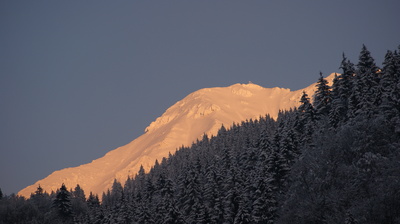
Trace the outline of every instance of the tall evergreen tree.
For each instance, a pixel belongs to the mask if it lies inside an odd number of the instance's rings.
[[[119,203],[123,197],[124,191],[123,193],[123,188],[121,184],[118,180],[114,179],[114,181],[111,190],[111,206],[118,206],[119,204]]]
[[[185,178],[181,186],[182,196],[182,210],[187,218],[189,222],[196,223],[202,215],[204,215],[205,210],[202,202],[203,200],[198,172],[196,172],[194,166],[190,166],[187,173],[184,178]]]
[[[380,95],[378,87],[379,80],[378,73],[379,69],[376,65],[374,60],[365,45],[363,45],[359,58],[359,62],[357,65],[357,71],[356,71],[358,79],[356,84],[358,88],[357,91],[359,92],[357,96],[358,98],[358,102],[356,114],[363,112],[369,114],[366,116],[371,116],[370,114],[373,113],[379,103],[380,99]]]
[[[300,145],[302,144],[309,143],[311,140],[311,136],[314,130],[315,112],[315,110],[311,103],[307,93],[303,91],[303,94],[300,100],[300,106],[298,107],[297,114],[297,118],[295,127],[300,137],[299,139],[300,141]]]
[[[342,75],[335,75],[332,86],[331,95],[331,99],[332,101],[331,106],[331,110],[329,114],[329,122],[332,127],[336,127],[339,122],[345,122],[350,117],[354,117],[354,111],[356,111],[358,106],[358,96],[355,85],[356,81],[355,71],[354,64],[349,61],[343,53],[343,58],[340,67],[342,70]]]
[[[284,191],[284,183],[288,174],[290,170],[290,167],[288,163],[287,159],[285,159],[281,152],[279,148],[275,148],[271,155],[268,158],[268,172],[271,176],[272,179],[270,183],[273,184],[273,188],[276,188],[279,193],[283,193]]]
[[[313,103],[315,110],[317,116],[327,116],[329,113],[331,109],[331,99],[332,101],[330,87],[327,80],[323,78],[322,73],[320,73],[320,78],[318,79],[317,86],[316,84],[317,89],[314,96],[314,100]]]
[[[71,219],[72,217],[71,201],[71,197],[70,192],[69,192],[64,184],[63,183],[61,187],[59,190],[56,194],[56,196],[53,202],[53,206],[56,212],[62,220],[66,221]]]
[[[95,196],[91,191],[86,202],[87,203],[88,211],[88,223],[98,223],[102,219],[101,214],[100,207],[100,203],[97,193]]]
[[[340,97],[339,86],[340,80],[339,82],[339,77],[336,73],[334,78],[333,81],[331,95],[332,99],[331,108],[331,110],[329,114],[329,123],[331,127],[335,128],[337,127],[339,122],[346,116],[347,116],[347,107]]]
[[[210,222],[214,223],[218,223],[219,220],[222,220],[223,210],[221,202],[221,191],[222,177],[220,173],[219,167],[214,162],[208,165],[206,170],[205,179],[206,181],[204,185],[204,202],[206,211],[210,216]]]
[[[107,209],[110,209],[112,206],[113,205],[111,197],[111,193],[110,189],[107,189],[107,192],[103,192],[102,195],[102,200],[101,198],[102,204],[102,206]]]
[[[39,187],[38,185],[37,189],[34,194],[36,196],[42,196],[44,192],[42,187],[41,187],[39,183]]]
[[[174,184],[172,180],[169,178],[165,177],[165,173],[162,173],[160,176],[158,183],[159,183],[158,186],[160,193],[161,198],[159,202],[159,209],[156,209],[162,214],[159,214],[159,217],[160,223],[167,224],[172,224],[185,223],[182,217],[182,215],[178,208],[176,207],[175,190]]]
[[[385,59],[383,63],[382,78],[380,83],[380,87],[382,94],[382,102],[380,108],[385,118],[388,122],[388,126],[395,128],[396,132],[400,132],[400,84],[400,58],[396,54],[391,51],[388,51],[385,56]]]
[[[72,192],[72,197],[75,198],[76,198],[82,201],[86,201],[86,197],[84,191],[80,186],[78,183],[77,185]]]
[[[86,197],[84,191],[80,186],[78,183],[77,185],[71,193],[71,203],[72,213],[73,213],[75,217],[80,218],[80,216],[84,216],[87,213],[88,209],[86,201]]]
[[[236,183],[236,177],[235,173],[231,170],[228,170],[227,175],[225,178],[223,187],[225,191],[224,193],[224,197],[222,203],[224,209],[223,218],[223,223],[233,223],[237,212],[239,207],[239,199],[238,201],[239,194],[238,187]]]
[[[146,202],[142,202],[140,203],[139,204],[137,214],[137,223],[150,224],[155,223],[154,218],[153,220],[153,215],[150,213],[149,204],[145,203]]]

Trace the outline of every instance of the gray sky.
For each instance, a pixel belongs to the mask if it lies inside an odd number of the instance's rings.
[[[294,90],[302,88],[316,81],[321,70],[325,75],[338,71],[343,51],[356,64],[363,43],[367,46],[380,66],[386,50],[395,50],[400,43],[399,15],[400,1],[223,1],[52,1],[17,1],[0,1],[0,188],[7,194],[14,193],[59,169],[80,165],[98,158],[114,148],[124,145],[142,134],[144,129],[170,106],[190,93],[201,88],[223,86],[251,81],[265,87],[285,87]]]

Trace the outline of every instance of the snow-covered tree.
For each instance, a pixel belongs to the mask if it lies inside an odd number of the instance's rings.
[[[112,185],[111,192],[110,196],[111,206],[118,206],[120,202],[123,197],[124,191],[123,193],[123,188],[121,184],[118,180],[114,179],[114,181]]]
[[[87,213],[88,208],[87,206],[85,194],[83,189],[77,183],[77,185],[71,193],[71,204],[72,212],[76,218],[80,218]]]
[[[357,68],[356,72],[357,76],[357,81],[356,85],[358,94],[356,95],[358,104],[357,107],[358,110],[355,113],[356,115],[361,113],[368,114],[367,116],[371,116],[370,114],[374,112],[380,99],[380,93],[378,87],[379,80],[378,73],[379,69],[376,65],[374,60],[365,45],[363,45],[359,58],[359,63],[357,64]]]
[[[64,184],[62,184],[62,185],[56,194],[56,197],[53,202],[53,207],[58,216],[64,221],[72,219],[71,198],[70,192],[69,192]]]
[[[332,101],[330,87],[327,80],[323,78],[322,73],[320,73],[320,78],[319,78],[316,86],[317,88],[316,92],[315,92],[313,104],[317,116],[327,116],[329,113],[331,109],[331,99]]]
[[[316,119],[315,116],[315,110],[311,103],[307,93],[303,91],[303,94],[300,100],[300,106],[298,107],[297,114],[297,118],[295,128],[300,137],[299,138],[299,144],[305,144],[310,142],[311,141],[311,137],[315,127],[314,128],[314,123]]]
[[[380,83],[380,88],[382,95],[380,109],[383,114],[388,122],[388,125],[394,128],[398,132],[400,132],[400,83],[400,57],[395,54],[391,51],[388,51],[385,56],[385,59],[383,63],[382,76]]]

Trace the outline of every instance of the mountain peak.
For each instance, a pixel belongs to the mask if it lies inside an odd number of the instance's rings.
[[[249,83],[237,83],[230,86],[231,87],[240,87],[252,89],[261,89],[265,88],[257,84],[255,84],[249,81]]]
[[[63,182],[67,187],[73,187],[79,184],[85,191],[100,194],[110,188],[115,178],[124,183],[128,176],[135,176],[142,164],[147,172],[153,165],[156,159],[160,161],[163,157],[167,157],[169,153],[174,153],[177,148],[190,145],[205,134],[215,136],[223,123],[227,128],[234,123],[239,123],[247,119],[256,119],[267,114],[274,118],[278,115],[279,110],[287,110],[298,106],[301,95],[304,90],[311,96],[315,90],[315,84],[303,89],[295,91],[282,88],[266,88],[252,83],[244,84],[239,83],[226,87],[203,88],[190,94],[173,105],[147,127],[144,134],[126,145],[109,152],[104,156],[89,163],[76,167],[56,171],[44,179],[20,191],[19,195],[29,197],[36,189],[39,184],[47,192],[58,189]],[[328,77],[328,82],[332,79]]]

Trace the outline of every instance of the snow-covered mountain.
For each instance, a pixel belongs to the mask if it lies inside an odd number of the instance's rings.
[[[226,128],[234,123],[238,123],[247,119],[255,119],[268,114],[276,118],[279,110],[289,109],[298,106],[303,90],[311,97],[315,89],[315,83],[301,90],[293,91],[283,88],[265,88],[258,85],[249,83],[250,84],[236,84],[226,87],[207,88],[199,90],[190,94],[170,107],[162,116],[158,118],[147,127],[144,134],[126,145],[110,151],[102,157],[91,162],[77,167],[67,168],[54,172],[47,177],[22,190],[17,194],[28,197],[36,190],[39,184],[47,192],[55,191],[63,182],[68,188],[73,188],[78,184],[87,192],[92,192],[100,195],[110,187],[115,178],[123,183],[129,175],[134,176],[142,164],[147,172],[156,161],[168,156],[169,152],[174,153],[177,148],[183,145],[188,146],[198,139],[202,137],[204,133],[215,136],[223,123]],[[334,73],[326,79],[331,83]]]

